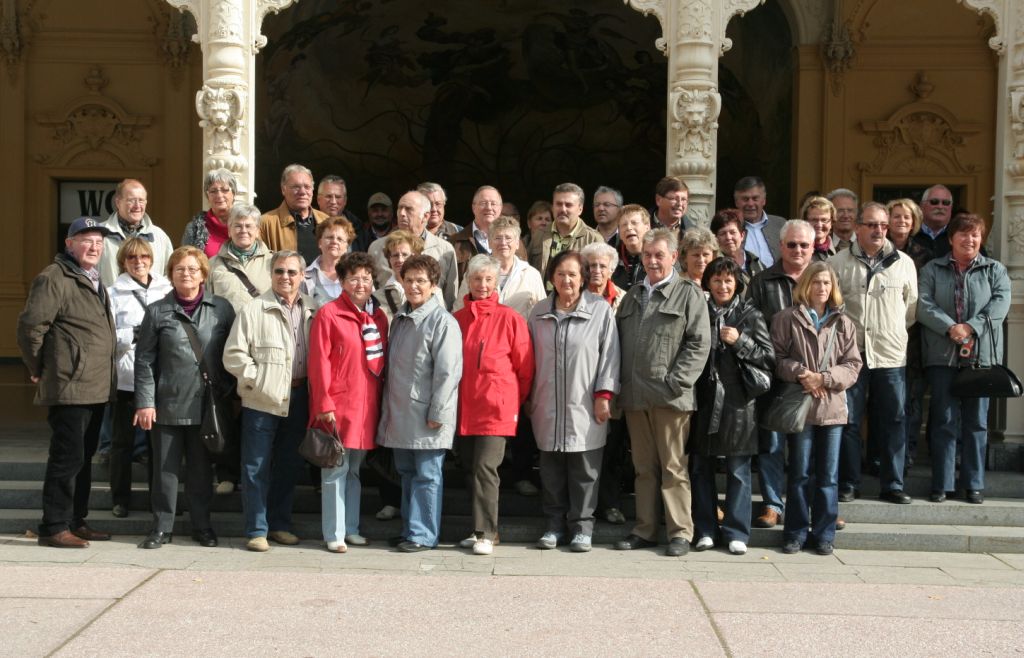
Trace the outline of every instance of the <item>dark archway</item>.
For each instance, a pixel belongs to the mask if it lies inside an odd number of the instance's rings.
[[[719,122],[716,208],[733,206],[733,185],[742,176],[757,175],[764,179],[768,190],[768,212],[788,217],[793,216],[792,208],[800,200],[790,198],[793,107],[794,47],[789,24],[777,0],[768,0],[765,4],[729,22],[727,34],[734,46],[719,61],[719,89],[722,96],[722,109]]]
[[[361,216],[371,192],[398,194],[424,180],[438,181],[449,190],[449,220],[466,222],[473,190],[481,184],[494,184],[523,211],[537,198],[548,198],[554,185],[571,179],[590,193],[598,184],[620,187],[628,199],[648,204],[665,162],[666,59],[653,45],[662,34],[657,19],[644,17],[618,0],[546,2],[502,0],[484,11],[479,3],[444,0],[427,5],[409,0],[309,0],[264,22],[268,43],[257,62],[256,189],[260,206],[267,209],[279,203],[278,174],[288,162],[303,162],[319,177],[332,172],[349,180],[351,209]]]

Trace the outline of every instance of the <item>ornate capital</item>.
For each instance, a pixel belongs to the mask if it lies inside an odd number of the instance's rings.
[[[851,67],[856,55],[855,47],[851,35],[849,21],[841,21],[837,15],[836,19],[829,25],[822,43],[822,55],[827,68],[833,95],[838,97],[842,88],[845,72]]]
[[[234,171],[240,171],[245,168],[246,160],[242,152],[240,137],[244,124],[243,119],[246,106],[247,93],[242,87],[236,86],[213,87],[206,85],[196,94],[196,109],[200,119],[199,125],[204,129],[204,147],[207,157],[207,169],[225,167]]]
[[[717,120],[721,109],[721,98],[716,89],[703,90],[675,87],[670,95],[670,106],[672,110],[672,127],[677,133],[676,153],[677,159],[688,161],[684,168],[688,169],[687,173],[698,173],[705,174],[712,170],[718,126]]]

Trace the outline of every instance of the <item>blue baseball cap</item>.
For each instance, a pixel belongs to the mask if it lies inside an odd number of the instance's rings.
[[[96,218],[84,216],[76,219],[72,222],[68,230],[67,237],[70,238],[80,233],[93,231],[101,233],[105,237],[112,232],[103,225],[102,221]]]

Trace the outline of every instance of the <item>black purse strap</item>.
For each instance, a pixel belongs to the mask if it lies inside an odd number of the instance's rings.
[[[203,357],[203,352],[196,329],[191,323],[178,316],[179,321],[188,337],[191,347],[197,359],[199,368],[201,375],[206,383],[210,385],[211,381]]]

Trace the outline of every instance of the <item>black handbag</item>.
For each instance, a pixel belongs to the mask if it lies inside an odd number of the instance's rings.
[[[203,359],[203,352],[195,327],[190,323],[178,317],[188,337],[192,349],[197,359],[204,386],[203,407],[200,425],[200,438],[210,455],[221,455],[226,453],[235,438],[236,425],[232,401],[229,396],[218,399],[217,393]]]
[[[319,422],[315,419],[307,429],[304,437],[298,448],[299,454],[308,462],[322,469],[339,468],[344,462],[345,452],[341,441],[337,434],[337,427],[332,423],[330,431],[318,426]]]
[[[748,399],[753,399],[766,393],[771,389],[772,383],[772,378],[769,372],[759,367],[747,363],[741,359],[737,359],[741,377],[742,384]]]
[[[773,392],[769,405],[761,417],[760,426],[766,430],[790,434],[795,434],[803,431],[812,401],[811,395],[803,389],[803,385],[798,382],[784,382],[780,380],[772,388]],[[818,368],[818,372],[823,371],[830,357],[838,328],[831,333],[825,350]]]
[[[976,351],[973,361],[969,366],[960,369],[954,378],[950,391],[951,396],[962,398],[1012,398],[1021,397],[1024,390],[1018,377],[1006,367],[998,363],[992,323],[990,318],[986,318],[991,353],[990,366],[984,367],[979,365],[979,356]]]

